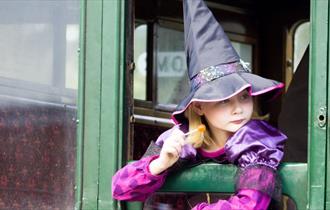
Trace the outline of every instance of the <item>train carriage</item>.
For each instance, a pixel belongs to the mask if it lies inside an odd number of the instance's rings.
[[[106,0],[16,1],[0,1],[0,39],[2,63],[0,73],[0,141],[2,145],[0,155],[0,209],[142,209],[142,203],[115,201],[111,195],[111,176],[122,166],[141,157],[151,141],[156,139],[158,135],[173,125],[169,117],[180,100],[189,90],[184,51],[182,0]],[[284,82],[286,86],[282,96],[273,103],[258,102],[259,114],[273,125],[280,128],[288,134],[285,159],[279,168],[283,185],[284,209],[329,209],[328,179],[329,128],[328,121],[329,88],[329,0],[262,1],[258,0],[204,0],[223,27],[241,57],[251,65],[254,73]],[[208,163],[192,168],[170,177],[165,186],[158,193],[168,208],[188,209],[183,203],[179,205],[173,194],[178,198],[186,193],[207,192],[228,194],[234,191],[233,175],[237,169],[233,166]],[[205,169],[221,175],[214,177],[204,173]]]

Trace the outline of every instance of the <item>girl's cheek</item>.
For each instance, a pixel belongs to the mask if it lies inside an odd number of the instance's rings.
[[[249,114],[250,119],[252,116],[253,110],[253,106],[250,106],[248,110]]]

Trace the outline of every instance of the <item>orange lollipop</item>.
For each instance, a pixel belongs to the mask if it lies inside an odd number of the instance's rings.
[[[206,128],[204,124],[200,124],[197,128],[190,131],[184,134],[184,136],[187,136],[193,133],[198,132],[202,133],[205,132]]]

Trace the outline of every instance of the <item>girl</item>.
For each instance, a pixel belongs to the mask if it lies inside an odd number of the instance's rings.
[[[168,174],[184,167],[199,164],[210,160],[219,163],[229,163],[237,165],[239,169],[237,176],[236,193],[227,200],[219,200],[212,204],[200,203],[195,206],[193,210],[248,209],[254,209],[258,210],[267,209],[272,198],[278,200],[281,194],[276,170],[283,156],[283,147],[286,136],[263,121],[251,119],[253,111],[253,97],[261,94],[274,97],[284,85],[276,81],[263,78],[251,73],[250,69],[240,59],[224,32],[202,0],[183,0],[184,10],[185,38],[188,71],[191,82],[191,92],[178,106],[172,117],[176,125],[161,135],[156,142],[151,144],[143,158],[136,162],[127,165],[115,174],[112,181],[112,190],[114,199],[133,201],[143,201],[163,185]],[[185,133],[196,129],[201,123],[207,127],[205,132],[193,132],[187,138]]]

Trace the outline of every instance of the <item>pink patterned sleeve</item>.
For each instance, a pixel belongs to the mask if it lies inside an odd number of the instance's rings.
[[[266,210],[268,207],[271,200],[271,198],[267,195],[256,190],[252,190],[244,189],[246,190],[241,190],[227,200],[220,200],[216,203],[212,204],[205,203],[201,203],[195,206],[192,210],[238,210],[236,209],[245,210]]]
[[[149,166],[150,162],[159,156],[150,156],[142,159],[133,163],[127,165],[115,173],[112,179],[112,192],[113,198],[118,200],[135,201],[143,201],[154,192],[160,188],[163,184],[165,180],[166,176],[166,172],[156,176],[151,174],[149,170]]]

